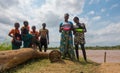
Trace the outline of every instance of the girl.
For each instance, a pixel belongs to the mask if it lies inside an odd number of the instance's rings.
[[[15,28],[10,31],[8,35],[13,38],[12,41],[12,48],[13,50],[18,49],[19,49],[22,44],[21,37],[19,29],[20,25],[19,23],[15,23],[14,26]]]
[[[79,20],[79,18],[78,17],[74,17],[73,21],[77,24],[74,26],[74,42],[76,54],[78,61],[79,59],[79,55],[78,46],[80,45],[83,53],[84,59],[87,63],[86,54],[85,47],[84,46],[85,42],[85,38],[84,33],[87,32],[86,28],[84,23],[80,23]]]

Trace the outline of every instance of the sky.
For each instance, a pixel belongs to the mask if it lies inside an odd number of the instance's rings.
[[[42,23],[46,23],[47,25],[47,29],[49,29],[50,40],[50,44],[49,46],[53,47],[57,47],[61,44],[59,44],[60,40],[59,25],[64,19],[64,15],[65,13],[69,13],[70,15],[69,21],[72,21],[74,24],[73,19],[74,18],[72,17],[77,16],[80,18],[80,22],[86,24],[87,32],[88,33],[85,33],[86,42],[86,46],[109,46],[120,45],[120,0],[0,0],[0,42],[10,42],[11,40],[11,39],[8,35],[9,31],[14,28],[14,24],[15,22],[19,22],[21,27],[23,26],[23,21],[27,20],[28,21],[30,26],[31,26],[35,25],[37,28],[37,30],[41,29]]]

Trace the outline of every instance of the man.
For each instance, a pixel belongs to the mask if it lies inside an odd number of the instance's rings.
[[[79,53],[78,48],[80,44],[83,54],[84,58],[84,59],[87,63],[86,53],[84,45],[85,45],[85,38],[84,33],[87,32],[86,28],[84,23],[80,23],[79,20],[79,18],[78,17],[74,17],[73,21],[77,24],[74,26],[74,42],[76,54],[78,61],[79,59]]]
[[[49,32],[47,28],[46,30],[46,23],[43,23],[42,26],[43,28],[39,30],[40,40],[40,45],[39,49],[42,53],[42,46],[44,46],[44,52],[46,52],[48,47],[49,41]]]

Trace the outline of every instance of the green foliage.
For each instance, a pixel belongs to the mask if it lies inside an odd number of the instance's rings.
[[[1,44],[0,45],[0,51],[7,50],[11,50],[11,45],[8,43],[3,43]]]
[[[115,45],[117,46],[100,46],[90,47],[86,47],[86,49],[91,50],[120,50],[120,45]]]

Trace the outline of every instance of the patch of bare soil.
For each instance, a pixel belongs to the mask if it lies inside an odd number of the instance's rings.
[[[120,63],[104,63],[100,65],[98,69],[98,73],[120,73]]]

